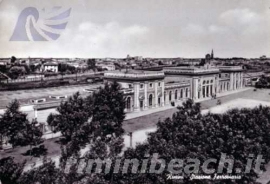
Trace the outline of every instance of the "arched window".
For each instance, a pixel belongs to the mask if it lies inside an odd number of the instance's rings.
[[[153,95],[151,93],[149,96],[149,105],[150,107],[154,104],[152,103],[153,101]]]
[[[166,90],[164,93],[164,103],[166,103]]]
[[[186,98],[188,98],[188,88],[186,88]]]
[[[205,93],[206,95],[205,91],[206,93],[205,88],[205,86],[203,86],[203,98],[205,98]]]
[[[183,98],[183,89],[180,89],[180,98]]]
[[[169,101],[173,100],[172,99],[172,91],[170,91],[169,94]]]
[[[227,90],[229,90],[229,82],[227,82]]]
[[[131,97],[128,97],[126,101],[126,109],[129,110],[131,109]]]
[[[178,92],[179,91],[175,90],[175,100],[177,100],[177,96]]]

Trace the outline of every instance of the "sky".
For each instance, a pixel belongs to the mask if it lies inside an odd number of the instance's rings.
[[[36,57],[101,58],[110,57],[123,58],[128,55],[132,56],[155,57],[175,57],[202,58],[213,49],[216,57],[245,57],[250,58],[259,57],[263,55],[270,57],[270,0],[165,0],[62,0],[0,0],[0,57]],[[63,21],[69,22],[65,29],[55,31],[61,35],[57,40],[39,41],[9,41],[19,20],[18,19],[23,10],[28,7],[32,7],[37,9],[40,17],[36,19],[30,15],[26,18],[29,24],[25,25],[23,31],[28,30],[31,20],[36,27],[43,27],[45,19],[52,15],[60,14],[62,12],[71,8],[70,16]],[[60,11],[54,11],[53,7],[61,7]],[[57,21],[50,24],[58,24]],[[29,29],[27,33],[29,36]]]

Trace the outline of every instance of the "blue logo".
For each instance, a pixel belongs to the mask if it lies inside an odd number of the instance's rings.
[[[62,32],[66,27],[68,23],[68,19],[71,12],[71,8],[64,10],[60,7],[55,7],[49,10],[43,9],[39,12],[36,8],[32,7],[26,7],[20,14],[12,36],[11,35],[10,41],[46,41],[57,40]]]

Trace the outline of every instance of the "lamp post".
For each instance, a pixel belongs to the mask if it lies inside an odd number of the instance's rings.
[[[130,148],[132,148],[132,141],[133,133],[131,132],[129,132],[128,135],[130,138]]]

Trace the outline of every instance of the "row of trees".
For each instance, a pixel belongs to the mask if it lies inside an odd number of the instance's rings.
[[[81,169],[85,172],[79,173],[76,172],[79,167],[83,167],[79,163],[82,159],[87,162],[90,159],[112,160],[112,165],[115,166],[117,159],[137,159],[141,161],[147,157],[150,161],[154,153],[158,153],[160,158],[164,160],[168,163],[171,159],[184,159],[187,163],[187,159],[194,158],[198,159],[202,162],[209,158],[217,159],[219,161],[221,153],[226,153],[230,158],[234,158],[236,168],[244,170],[247,159],[250,155],[258,156],[260,153],[268,163],[270,156],[270,141],[269,137],[270,125],[270,108],[261,106],[253,109],[233,109],[224,114],[210,114],[202,115],[201,112],[200,104],[196,104],[189,100],[183,104],[173,116],[157,123],[157,131],[153,133],[149,134],[147,141],[132,148],[123,151],[123,135],[124,131],[122,126],[125,116],[124,110],[125,104],[125,100],[118,84],[115,83],[111,85],[106,84],[100,91],[91,96],[84,98],[78,93],[74,94],[68,101],[62,103],[57,109],[58,114],[51,114],[48,118],[48,123],[53,127],[55,132],[61,132],[62,136],[59,141],[59,145],[61,149],[60,167],[57,167],[54,162],[44,159],[43,165],[26,172],[22,172],[25,163],[15,163],[12,158],[5,158],[0,160],[0,179],[3,183],[26,184],[38,183],[43,184],[53,183],[58,184],[76,184],[93,183],[106,184],[113,183],[118,184],[127,183],[131,184],[144,183],[220,183],[255,183],[258,176],[253,167],[250,173],[242,173],[242,179],[237,181],[233,180],[216,181],[202,180],[188,180],[189,175],[184,173],[185,180],[168,180],[167,177],[168,172],[157,174],[150,173],[148,168],[144,173],[133,174],[130,166],[126,174],[120,173],[114,173],[112,169],[105,173],[106,168],[100,168],[104,172],[96,173],[86,170],[87,165]],[[68,162],[71,158],[73,161],[69,170],[65,172],[65,167],[71,163]],[[87,147],[89,150],[82,156],[80,150]],[[217,165],[214,163],[208,166],[217,169]],[[143,163],[139,161],[139,171],[143,167]],[[196,173],[204,174],[201,167]],[[25,118],[19,118],[20,122],[26,121]],[[235,169],[232,174],[238,174]],[[3,117],[9,117],[12,115],[5,115]],[[163,165],[156,165],[159,167]],[[195,168],[188,168],[191,170]]]

